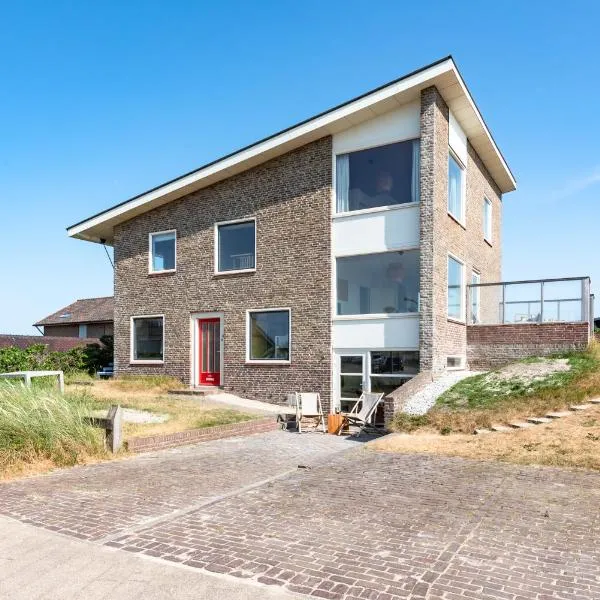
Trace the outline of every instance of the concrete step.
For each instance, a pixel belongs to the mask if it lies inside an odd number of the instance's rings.
[[[203,397],[208,395],[212,395],[222,393],[223,391],[220,387],[214,386],[199,386],[193,388],[178,390],[168,390],[168,394],[179,395],[198,396]]]
[[[558,412],[551,412],[546,414],[545,416],[551,419],[555,419],[562,418],[568,416],[569,416],[573,413],[566,411],[560,411]]]
[[[511,431],[510,427],[503,425],[495,424],[491,426],[491,430],[497,432],[506,432]]]
[[[579,405],[572,405],[568,408],[572,411],[581,411],[586,410],[592,407],[592,404],[583,404]]]
[[[481,435],[490,433],[494,433],[493,432],[491,429],[481,428],[477,428],[479,429],[475,429],[474,434]]]
[[[552,422],[552,419],[547,417],[530,417],[526,419],[529,423],[536,424],[544,424]]]
[[[523,429],[534,426],[534,424],[529,422],[523,421],[514,421],[516,422],[511,422],[510,421],[509,426],[515,429]]]

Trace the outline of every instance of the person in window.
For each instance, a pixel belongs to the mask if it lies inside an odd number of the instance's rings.
[[[392,195],[392,190],[394,185],[394,181],[392,175],[388,171],[382,170],[377,173],[375,195],[372,199],[372,206],[375,207],[392,205],[396,203],[396,202]]]

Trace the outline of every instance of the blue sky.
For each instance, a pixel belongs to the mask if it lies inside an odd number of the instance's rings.
[[[65,227],[164,181],[449,54],[453,54],[487,122],[517,178],[519,190],[504,197],[504,280],[590,274],[596,294],[600,294],[600,264],[598,248],[600,176],[600,122],[596,107],[600,93],[599,4],[587,2],[513,2],[475,3],[397,2],[235,2],[131,1],[68,2],[56,1],[4,3],[0,23],[0,248],[4,257],[0,305],[0,333],[31,333],[31,323],[78,298],[112,294],[112,270],[101,246],[66,238]]]

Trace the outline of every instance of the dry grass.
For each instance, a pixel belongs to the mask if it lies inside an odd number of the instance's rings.
[[[538,381],[538,388],[526,388],[508,381],[504,391],[486,389],[481,376],[465,379],[438,399],[437,403],[425,416],[416,418],[401,414],[396,415],[393,424],[394,431],[435,430],[439,432],[472,434],[476,428],[488,428],[493,424],[502,424],[532,416],[542,416],[548,412],[565,409],[570,405],[584,402],[587,398],[600,396],[600,344],[593,344],[588,351],[581,353],[574,353],[568,356],[572,368],[569,372],[555,374],[545,381]]]
[[[369,445],[372,449],[391,452],[436,454],[474,459],[495,460],[525,465],[541,465],[600,470],[600,406],[595,405],[588,410],[575,413],[546,425],[540,425],[527,429],[504,433],[493,433],[481,435],[463,434],[442,435],[432,430],[423,430],[415,434],[393,434],[377,440]]]
[[[169,418],[166,422],[144,424],[124,423],[125,438],[172,433],[185,430],[250,420],[255,416],[234,409],[224,408],[222,404],[211,403],[201,398],[168,395],[165,391],[179,387],[183,388],[180,382],[175,383],[171,378],[157,377],[155,378],[120,378],[115,380],[101,381],[95,380],[92,386],[69,385],[68,388],[92,397],[96,409],[106,409],[112,404],[119,404],[123,407],[163,414],[167,414]]]

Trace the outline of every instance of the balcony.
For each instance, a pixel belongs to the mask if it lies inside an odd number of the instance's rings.
[[[588,322],[593,328],[593,297],[590,293],[590,277],[563,278],[472,284],[467,286],[468,325],[483,325],[560,323],[569,322]]]

